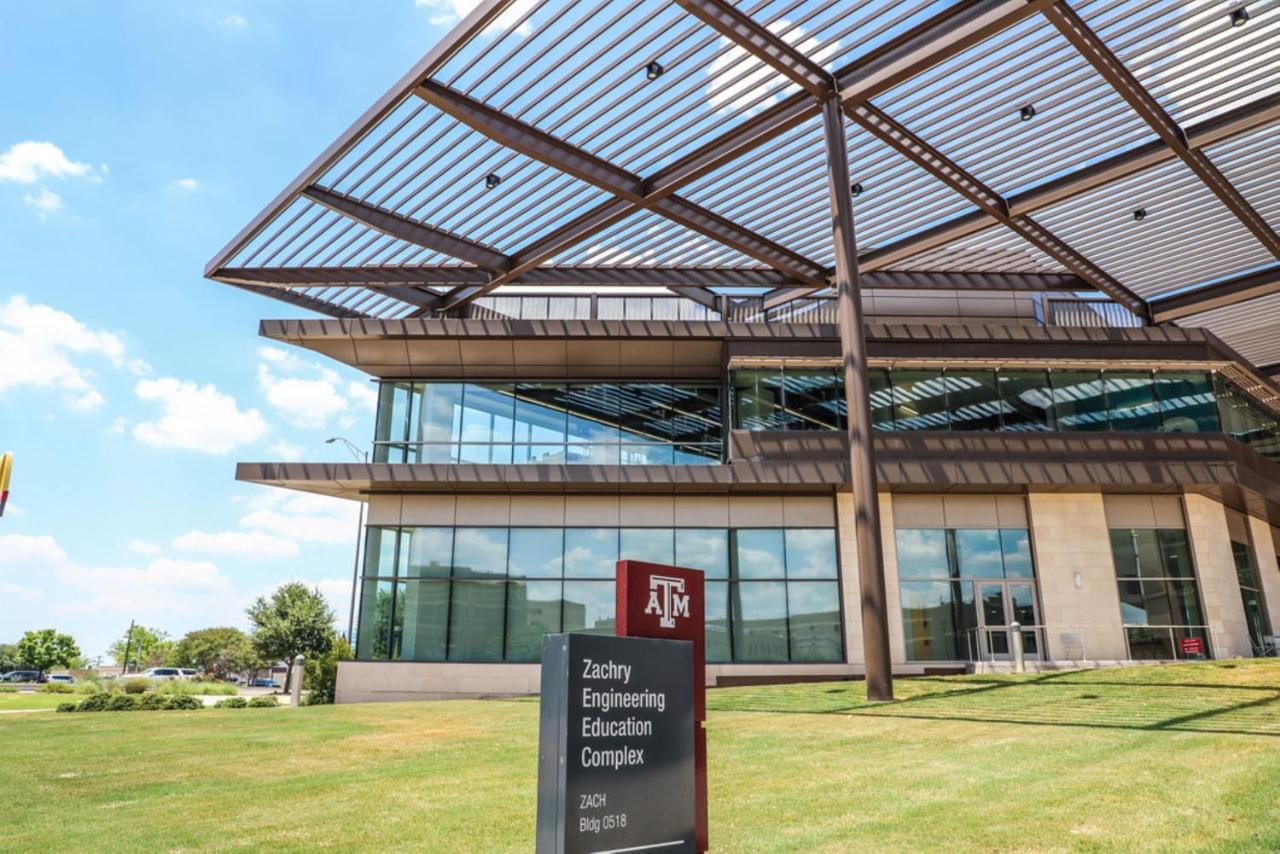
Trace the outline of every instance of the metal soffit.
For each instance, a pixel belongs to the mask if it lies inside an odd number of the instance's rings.
[[[1280,0],[1248,3],[1249,20],[1237,28],[1219,0],[1030,0],[484,0],[209,263],[206,275],[331,316],[391,318],[440,313],[507,285],[564,281],[581,286],[640,278],[702,302],[715,295],[760,296],[774,305],[827,286],[834,261],[819,103],[834,88],[842,98],[862,271],[989,274],[993,290],[1023,274],[1068,274],[1154,321],[1206,326],[1257,363],[1280,360],[1269,333],[1280,315],[1280,185]]]

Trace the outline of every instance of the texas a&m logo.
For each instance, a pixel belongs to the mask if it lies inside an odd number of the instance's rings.
[[[644,610],[645,615],[659,615],[659,624],[662,628],[671,629],[675,627],[677,617],[689,618],[690,614],[689,607],[689,596],[685,593],[685,579],[657,575],[650,575],[648,601]]]

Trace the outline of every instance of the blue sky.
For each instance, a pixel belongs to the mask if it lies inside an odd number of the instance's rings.
[[[236,460],[343,459],[347,452],[322,440],[339,433],[366,447],[372,433],[372,388],[365,376],[297,350],[286,353],[256,336],[258,318],[302,316],[289,306],[201,279],[204,263],[318,153],[440,38],[455,17],[454,0],[351,2],[92,2],[0,3],[0,224],[0,448],[17,456],[10,506],[0,523],[0,641],[13,642],[27,629],[53,626],[76,635],[86,655],[99,655],[135,619],[178,636],[194,627],[243,623],[243,608],[251,598],[295,577],[320,584],[345,618],[356,523],[355,504],[236,484]]]

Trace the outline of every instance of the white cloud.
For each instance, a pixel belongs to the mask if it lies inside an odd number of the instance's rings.
[[[344,380],[338,372],[271,346],[259,350],[261,361],[258,367],[259,385],[269,404],[288,422],[303,429],[320,429],[326,427],[333,419],[348,415],[357,410],[373,411],[376,404],[376,392],[365,383]],[[347,427],[348,418],[338,421]]]
[[[277,490],[253,497],[250,503],[250,511],[239,520],[240,527],[267,532],[276,536],[307,543],[350,544],[354,547],[355,530],[359,509],[358,502],[324,496],[301,493],[293,495]]]
[[[193,177],[188,177],[172,181],[169,185],[171,189],[186,191],[190,192],[198,190],[201,186],[198,180]]]
[[[242,30],[248,28],[248,22],[244,16],[237,12],[233,12],[219,19],[219,24],[230,29]]]
[[[64,209],[65,205],[61,197],[57,194],[45,188],[41,188],[34,194],[27,194],[22,198],[25,203],[37,209],[41,220]]]
[[[233,396],[218,391],[213,384],[200,386],[193,382],[169,378],[139,381],[134,391],[141,400],[160,403],[164,414],[157,420],[139,422],[132,431],[135,438],[147,445],[187,449],[212,454],[223,454],[259,439],[267,433],[268,425],[256,409],[241,410]]]
[[[174,539],[172,545],[177,549],[251,559],[266,559],[294,557],[299,551],[296,541],[259,532],[229,532],[208,533],[198,530],[193,530]]]
[[[426,9],[433,13],[428,22],[438,26],[450,26],[459,21],[476,8],[480,0],[415,0],[415,5]],[[485,31],[485,35],[494,35],[510,29],[538,4],[538,0],[514,0]],[[517,35],[528,36],[532,31],[529,19],[525,19],[515,30]]]
[[[303,455],[303,451],[301,447],[285,440],[280,440],[273,443],[267,447],[267,453],[276,458],[283,461],[296,461],[301,459]]]
[[[126,367],[124,342],[114,333],[91,329],[68,314],[46,305],[32,304],[21,294],[0,305],[0,394],[11,388],[30,387],[63,391],[66,404],[76,411],[90,411],[101,406],[105,400],[93,383],[94,372],[73,362],[73,356],[95,356],[106,359],[116,367]]]
[[[144,555],[152,556],[161,553],[162,549],[159,545],[140,539],[134,539],[129,542],[127,547],[130,551]]]
[[[706,72],[711,78],[707,91],[710,104],[722,113],[748,110],[753,113],[765,109],[778,101],[779,94],[775,93],[755,103],[762,88],[775,85],[780,76],[773,68],[741,47],[721,36],[718,46],[724,51],[711,63]],[[794,26],[787,19],[777,19],[767,25],[768,29],[819,64],[824,64],[838,52],[841,43],[837,40],[819,49],[818,38],[806,35],[804,27]]]
[[[34,141],[24,141],[13,145],[0,155],[0,182],[9,181],[30,185],[43,177],[62,179],[70,177],[92,177],[93,168],[88,164],[70,160],[58,146],[50,142]]]

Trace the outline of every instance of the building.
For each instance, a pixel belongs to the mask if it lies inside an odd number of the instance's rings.
[[[605,4],[488,2],[479,6],[209,263],[209,277],[304,308],[308,317],[262,321],[261,335],[354,366],[380,382],[371,458],[361,463],[242,462],[238,479],[367,502],[368,524],[353,616],[358,660],[340,667],[338,695],[343,701],[534,692],[544,632],[613,630],[613,563],[622,556],[691,566],[707,572],[709,677],[718,683],[866,675],[874,693],[888,674],[1007,666],[1016,631],[1037,666],[1264,654],[1280,621],[1280,389],[1274,383],[1280,313],[1280,69],[1265,56],[1280,30],[1279,16],[1165,3],[1132,20],[1107,3],[963,2],[942,7],[819,2],[757,18],[718,0]]]

